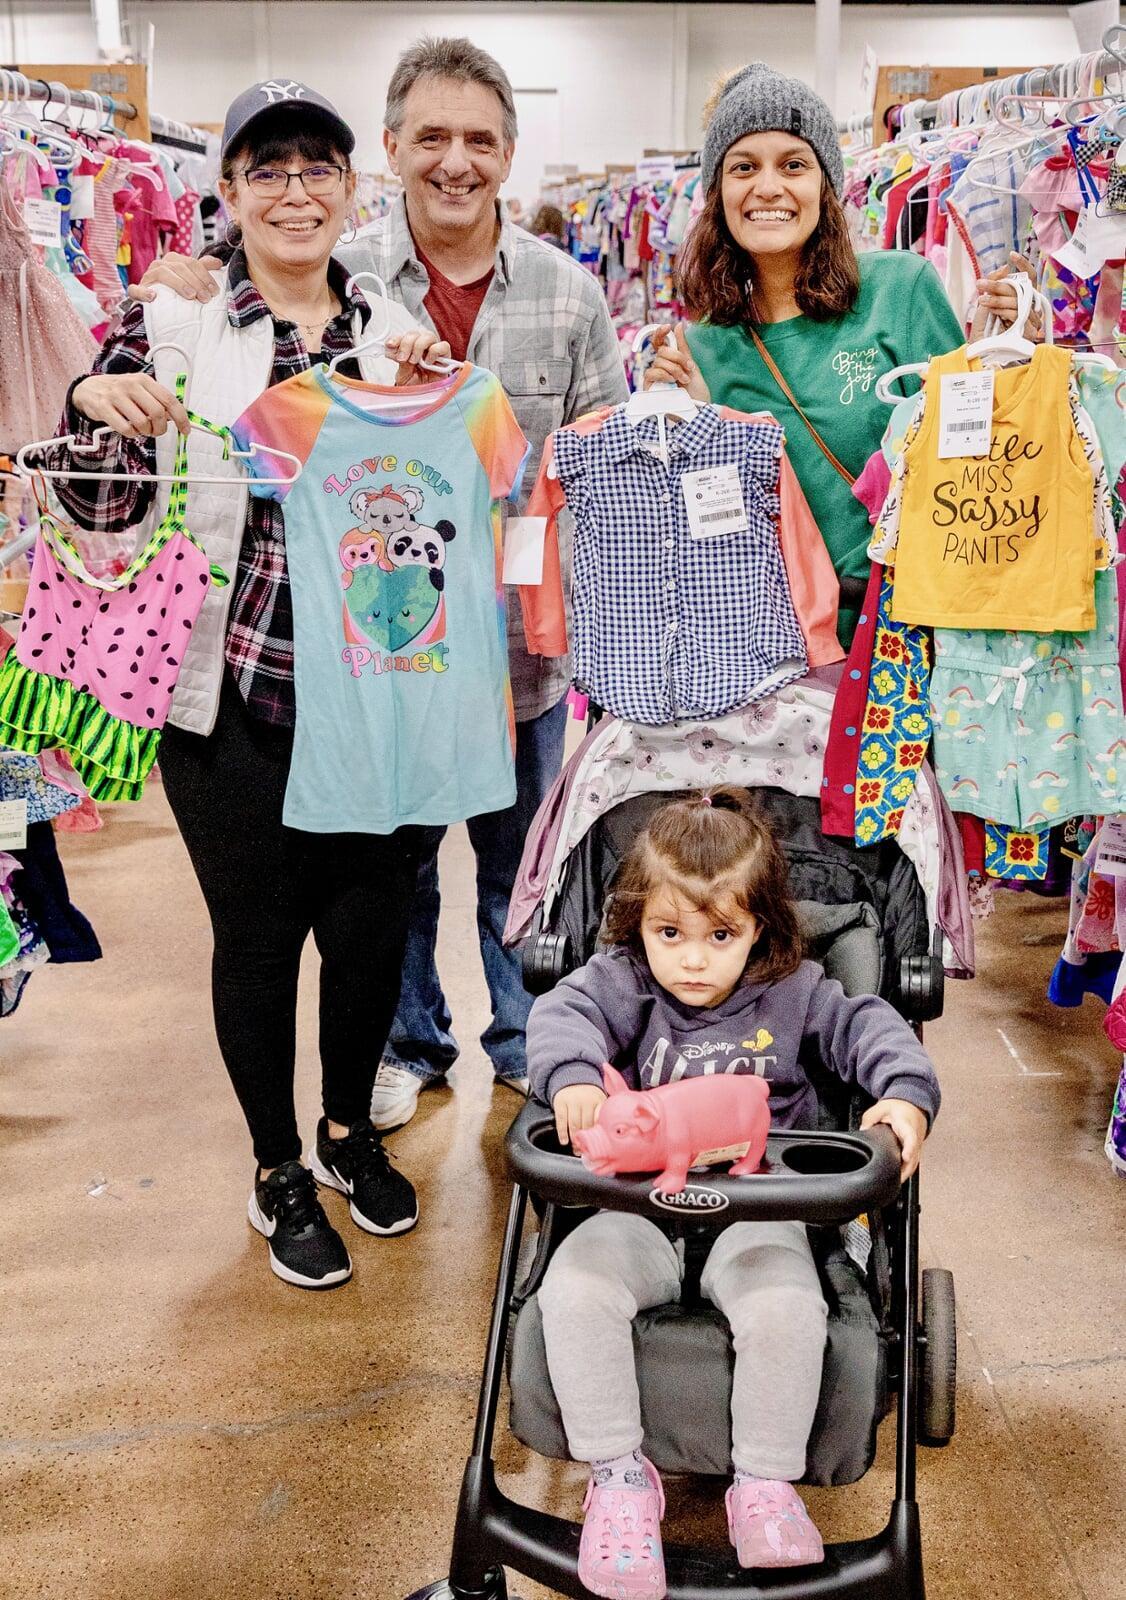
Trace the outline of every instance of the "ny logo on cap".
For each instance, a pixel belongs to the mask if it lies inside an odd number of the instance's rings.
[[[274,79],[259,86],[270,104],[280,101],[300,98],[305,92],[304,86],[292,81],[280,83]]]

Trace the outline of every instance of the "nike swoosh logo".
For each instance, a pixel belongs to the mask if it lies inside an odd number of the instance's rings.
[[[354,1185],[352,1181],[346,1179],[340,1174],[339,1170],[334,1165],[331,1169],[333,1173],[339,1180],[344,1187],[345,1191],[350,1195],[354,1192]]]
[[[267,1237],[272,1237],[277,1228],[277,1221],[276,1217],[270,1217],[259,1207],[259,1215],[264,1227],[264,1232]]]

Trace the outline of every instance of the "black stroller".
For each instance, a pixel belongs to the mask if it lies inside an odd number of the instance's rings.
[[[634,1338],[647,1455],[662,1472],[728,1475],[733,1354],[726,1322],[699,1294],[700,1267],[716,1231],[735,1220],[796,1219],[806,1221],[830,1310],[820,1399],[809,1445],[805,1484],[838,1485],[861,1479],[874,1459],[878,1423],[897,1402],[896,1485],[887,1525],[872,1538],[826,1546],[824,1565],[756,1572],[739,1569],[733,1552],[664,1544],[668,1600],[925,1600],[920,1521],[915,1495],[917,1442],[944,1445],[953,1434],[956,1356],[952,1278],[938,1269],[918,1272],[919,1178],[899,1186],[897,1149],[889,1130],[855,1131],[864,1102],[827,1071],[817,1079],[821,1123],[816,1131],[771,1133],[763,1170],[751,1179],[698,1171],[675,1201],[658,1194],[644,1177],[598,1177],[557,1145],[551,1112],[529,1103],[506,1137],[514,1185],[502,1250],[472,1449],[463,1478],[448,1578],[416,1592],[409,1600],[507,1600],[505,1565],[570,1597],[587,1595],[576,1574],[581,1527],[516,1503],[500,1491],[491,1452],[507,1355],[511,1432],[541,1455],[567,1460],[569,1450],[548,1374],[536,1294],[556,1245],[594,1207],[643,1214],[684,1236],[686,1271],[681,1303],[644,1312],[635,1319]],[[941,934],[928,923],[925,897],[913,864],[893,841],[865,851],[821,834],[817,801],[768,787],[755,792],[786,852],[810,954],[851,993],[881,992],[916,1026],[940,1014],[942,1006]],[[538,993],[593,954],[608,890],[624,851],[665,795],[642,794],[623,801],[599,819],[568,856],[549,906],[541,906],[525,950],[525,980]],[[529,1196],[540,1222],[532,1264],[516,1286]]]

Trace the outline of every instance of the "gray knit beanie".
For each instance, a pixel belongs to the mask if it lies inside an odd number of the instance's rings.
[[[753,133],[780,131],[798,136],[811,146],[838,197],[843,189],[844,167],[836,121],[828,105],[805,82],[779,74],[763,62],[753,62],[739,71],[725,86],[706,131],[702,157],[702,182],[709,191],[727,151],[740,138]]]

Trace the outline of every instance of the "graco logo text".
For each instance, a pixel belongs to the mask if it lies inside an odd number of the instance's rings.
[[[708,1188],[689,1186],[678,1193],[667,1195],[656,1189],[652,1190],[649,1196],[650,1201],[660,1207],[672,1211],[705,1212],[718,1212],[727,1208],[729,1203],[728,1198],[719,1192]]]

